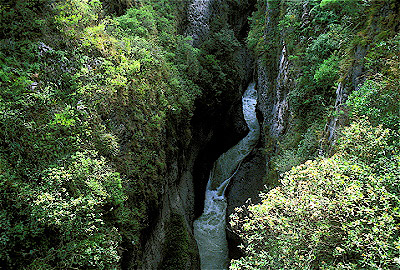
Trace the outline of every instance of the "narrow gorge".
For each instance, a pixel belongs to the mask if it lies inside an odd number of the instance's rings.
[[[0,269],[56,269],[225,270],[258,269],[391,270],[400,268],[400,83],[400,4],[398,0],[31,0],[3,0],[0,7]]]
[[[215,162],[211,171],[206,190],[203,215],[194,221],[194,234],[200,253],[201,269],[228,269],[228,245],[225,232],[226,228],[226,214],[227,204],[225,195],[225,191],[229,184],[232,178],[239,169],[242,162],[251,152],[257,143],[260,135],[260,129],[256,114],[257,92],[255,88],[255,83],[250,83],[242,98],[243,114],[250,132],[236,145],[220,156]]]
[[[227,122],[237,129],[219,133],[219,127],[209,133],[210,139],[200,151],[193,168],[193,175],[195,195],[194,218],[194,234],[200,254],[200,269],[236,269],[235,263],[229,267],[229,259],[239,259],[246,254],[245,250],[237,248],[247,237],[243,231],[238,231],[236,216],[245,219],[246,206],[261,202],[258,192],[270,190],[277,185],[279,175],[304,162],[309,159],[331,155],[340,128],[347,124],[346,101],[349,94],[354,91],[358,91],[363,83],[365,73],[363,64],[367,49],[364,45],[358,43],[351,52],[339,39],[351,38],[351,33],[344,33],[342,37],[337,37],[335,27],[348,27],[332,18],[332,23],[320,33],[305,32],[313,27],[320,27],[316,21],[310,21],[311,17],[326,16],[317,13],[312,9],[321,8],[321,12],[330,12],[330,8],[335,7],[336,3],[325,4],[320,1],[286,4],[286,14],[281,14],[285,1],[261,1],[249,3],[247,15],[252,11],[251,27],[245,23],[247,18],[238,14],[235,4],[230,3],[229,10],[220,7],[218,1],[193,1],[189,9],[189,26],[186,33],[193,37],[193,45],[200,47],[214,35],[213,20],[229,15],[227,20],[239,41],[246,40],[246,45],[252,47],[253,51],[250,55],[244,47],[233,54],[241,53],[250,60],[243,59],[239,63],[247,62],[248,71],[246,77],[240,77],[243,83],[236,84],[237,93],[230,92],[229,97],[237,96],[243,89],[243,84],[250,79],[257,81],[257,116],[255,111],[253,116],[261,120],[261,139],[252,142],[252,155],[242,163],[243,159],[236,159],[234,153],[239,145],[246,141],[247,136],[237,144],[228,150],[231,145],[247,132],[241,116],[234,116],[239,104],[233,99],[233,107],[226,106],[228,114],[225,123],[217,124],[221,118],[212,116],[213,123],[226,127]],[[321,70],[328,65],[331,58],[336,60],[339,54],[342,59],[354,57],[354,61],[346,72],[341,74],[342,80],[335,85],[339,75],[336,63],[332,64],[332,70]],[[310,76],[301,72],[309,63],[313,63],[311,69],[316,73]],[[346,5],[346,9],[339,16],[355,15],[356,11]],[[226,228],[225,219],[234,213],[234,215]],[[228,142],[222,143],[227,136],[236,138]],[[213,157],[217,161],[212,166],[211,161]],[[249,120],[244,110],[244,120]],[[225,152],[217,159],[217,153]],[[384,9],[389,7],[383,5],[378,7]],[[250,134],[254,130],[249,126]],[[231,102],[228,97],[224,102]],[[210,176],[205,172],[211,170]],[[302,53],[306,59],[301,59]]]

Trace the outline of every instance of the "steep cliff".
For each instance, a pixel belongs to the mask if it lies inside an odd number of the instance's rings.
[[[342,23],[336,18],[356,11],[344,9],[341,14],[333,14],[330,6],[323,6],[318,2],[301,1],[294,3],[283,1],[267,1],[259,4],[258,10],[253,16],[253,29],[250,33],[248,42],[258,56],[257,65],[258,84],[260,99],[259,109],[263,113],[265,136],[269,140],[264,142],[268,152],[268,168],[281,173],[293,166],[322,153],[334,142],[339,125],[345,124],[345,116],[339,112],[344,110],[347,95],[362,84],[363,66],[363,59],[366,54],[366,48],[362,45],[354,45],[350,42],[355,32],[343,31],[340,37],[337,36],[338,30],[355,24],[351,20]],[[342,58],[343,62],[355,59],[349,68],[339,67],[339,62]]]

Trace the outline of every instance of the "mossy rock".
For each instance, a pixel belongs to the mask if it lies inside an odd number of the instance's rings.
[[[163,260],[158,269],[161,270],[195,269],[199,269],[199,257],[197,249],[197,246],[193,237],[188,230],[185,220],[183,216],[179,214],[173,213],[170,218],[167,224],[166,240],[164,245],[163,256]]]

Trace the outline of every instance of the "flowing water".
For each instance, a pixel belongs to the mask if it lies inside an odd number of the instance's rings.
[[[203,214],[198,219],[194,221],[194,234],[199,250],[202,270],[220,270],[228,268],[228,247],[225,230],[226,224],[226,213],[227,203],[224,194],[230,180],[235,174],[244,158],[251,152],[257,143],[260,135],[260,129],[256,114],[257,92],[255,88],[255,83],[251,83],[243,95],[242,100],[243,111],[244,117],[249,129],[249,134],[236,145],[220,156],[214,164],[207,186],[206,190]]]

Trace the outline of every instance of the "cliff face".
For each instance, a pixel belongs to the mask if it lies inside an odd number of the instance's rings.
[[[278,60],[279,63],[276,78],[271,81],[269,81],[266,68],[260,60],[258,62],[258,81],[260,101],[259,108],[263,115],[264,119],[266,119],[265,126],[269,128],[269,136],[276,138],[284,134],[288,124],[290,111],[289,112],[288,94],[292,86],[293,88],[293,80],[289,76],[289,71],[290,63],[288,59],[286,46],[282,43],[282,48]]]
[[[179,253],[180,265],[186,269],[199,269],[199,258],[197,252],[197,247],[192,234],[192,223],[194,219],[194,194],[193,177],[192,172],[195,159],[198,154],[199,145],[192,141],[190,146],[182,151],[171,157],[171,162],[168,167],[168,174],[166,178],[167,183],[161,197],[160,209],[156,216],[151,218],[157,219],[155,224],[148,236],[148,239],[145,248],[141,269],[158,269],[166,256],[171,256],[171,250],[168,250],[168,245],[171,245],[171,241],[176,241],[181,254]],[[185,237],[172,239],[168,236],[177,232],[169,231],[174,228],[171,225],[172,218],[177,215],[181,217],[177,226],[183,229]],[[182,246],[188,246],[185,251]]]
[[[356,48],[354,53],[355,63],[347,77],[348,85],[344,82],[340,82],[337,87],[336,92],[336,97],[334,109],[335,115],[328,119],[326,127],[324,131],[326,139],[329,145],[333,145],[337,137],[337,129],[346,122],[346,115],[340,114],[340,112],[345,110],[345,103],[349,94],[353,91],[358,89],[364,80],[362,76],[363,74],[363,62],[367,52],[366,46],[359,45]]]
[[[210,22],[214,12],[213,7],[215,0],[193,0],[190,4],[188,8],[188,12],[187,16],[188,24],[187,28],[185,32],[186,36],[193,37],[191,42],[193,46],[198,47],[206,39],[209,34],[210,30]]]
[[[227,216],[233,213],[235,208],[245,205],[249,198],[252,203],[256,203],[260,200],[258,195],[260,191],[264,189],[265,184],[272,186],[274,185],[274,178],[266,182],[266,176],[269,169],[268,167],[269,155],[265,150],[265,146],[271,143],[271,140],[277,140],[281,136],[285,134],[286,129],[290,123],[290,113],[288,99],[288,95],[290,88],[293,84],[288,75],[289,62],[286,53],[286,49],[284,45],[279,56],[279,63],[276,78],[270,80],[267,69],[259,58],[257,62],[257,89],[259,97],[258,108],[262,122],[262,130],[264,130],[263,136],[258,146],[243,164],[237,173],[233,178],[227,192],[228,203]]]
[[[259,101],[258,107],[264,119],[264,147],[267,152],[267,171],[281,173],[300,163],[324,153],[329,150],[336,140],[338,127],[346,124],[346,107],[345,103],[349,94],[360,87],[363,81],[363,64],[367,49],[366,45],[354,43],[354,33],[342,30],[340,35],[337,29],[345,29],[350,26],[359,27],[356,22],[351,20],[340,22],[340,16],[353,16],[354,8],[345,6],[341,11],[336,7],[336,3],[326,7],[321,4],[306,1],[285,3],[280,1],[266,1],[258,5],[258,10],[253,16],[253,26],[249,38],[249,43],[258,54],[257,61],[257,74]],[[271,180],[277,176],[273,172]]]
[[[264,189],[265,184],[272,187],[276,183],[274,179],[266,179],[269,169],[269,165],[270,153],[266,153],[266,145],[271,145],[271,138],[277,139],[284,134],[289,123],[290,115],[289,105],[287,96],[291,87],[293,87],[293,81],[289,76],[290,63],[288,59],[286,46],[283,44],[280,48],[275,51],[270,53],[271,57],[267,59],[260,57],[255,61],[255,68],[258,96],[257,108],[259,112],[260,123],[264,132],[259,144],[250,156],[245,160],[237,173],[233,178],[227,191],[228,205],[227,216],[233,213],[235,208],[250,203],[257,203],[260,199],[258,195],[260,191]],[[270,39],[274,34],[276,26],[276,22],[277,10],[267,2],[265,9],[266,18],[264,31],[262,35],[262,39]],[[233,257],[237,257],[237,251],[234,245],[236,244],[234,235],[230,234],[232,243]]]

